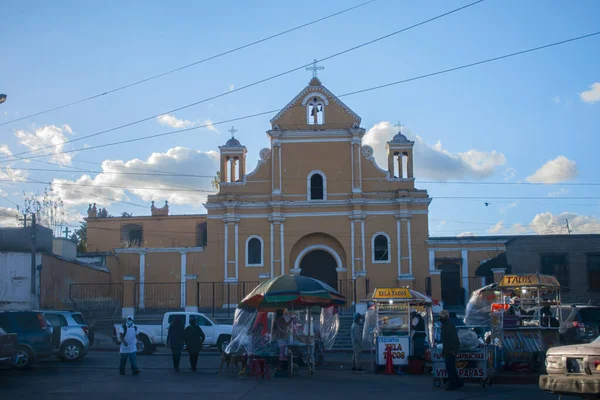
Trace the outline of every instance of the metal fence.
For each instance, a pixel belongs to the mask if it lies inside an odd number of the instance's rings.
[[[85,284],[70,284],[69,291],[69,298],[73,305],[74,309],[83,313],[88,319],[113,319],[115,315],[119,315],[123,306],[123,293],[124,287],[122,283],[87,283]]]
[[[356,280],[350,279],[345,280],[338,280],[338,292],[346,297],[347,302],[345,306],[339,309],[340,313],[341,314],[355,313],[356,309],[355,303],[361,300],[357,298],[357,293]]]
[[[179,282],[169,282],[165,283],[135,283],[134,301],[136,313],[144,313],[148,314],[159,313],[163,313],[167,310],[174,311],[179,311],[183,310],[185,303],[185,283]]]
[[[233,316],[235,309],[241,300],[255,288],[261,282],[257,281],[243,281],[239,282],[197,282],[197,304],[199,311],[215,316]]]

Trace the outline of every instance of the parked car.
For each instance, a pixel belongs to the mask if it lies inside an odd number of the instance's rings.
[[[17,346],[17,335],[13,333],[8,333],[1,328],[0,329],[0,365],[5,365],[12,366],[16,362]]]
[[[162,324],[153,325],[139,324],[135,324],[138,328],[138,353],[145,354],[151,354],[157,349],[155,347],[166,346],[168,332],[169,326],[177,315],[185,317],[185,325],[188,326],[190,317],[195,317],[205,336],[204,347],[217,347],[221,353],[231,340],[232,329],[232,325],[222,325],[218,324],[205,315],[200,313],[188,312],[169,312],[164,314]],[[120,344],[120,337],[118,333],[123,324],[115,324],[113,330],[113,340],[116,344]]]
[[[44,316],[53,326],[58,327],[61,331],[60,345],[57,354],[60,359],[67,361],[75,361],[84,357],[90,349],[90,342],[89,338],[90,332],[88,325],[83,316],[80,312],[70,311],[48,310],[40,310]]]
[[[546,375],[541,375],[539,379],[539,385],[541,389],[558,395],[576,395],[583,399],[597,399],[600,392],[600,335],[593,342],[585,344],[554,347],[548,350],[546,356]]]
[[[16,368],[21,369],[27,368],[31,366],[35,360],[52,356],[54,353],[54,349],[60,347],[60,330],[54,329],[48,323],[42,313],[33,311],[0,311],[0,327],[9,333],[13,333],[17,334],[17,358]]]
[[[562,318],[560,332],[565,344],[591,343],[600,333],[600,307],[587,305],[578,305],[566,306],[562,305]]]

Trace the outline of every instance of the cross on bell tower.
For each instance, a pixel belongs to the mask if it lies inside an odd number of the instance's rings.
[[[399,121],[398,122],[395,126],[397,127],[397,133],[401,133],[401,131],[404,125]]]
[[[231,133],[232,140],[234,137],[235,132],[239,131],[233,127],[235,126],[232,126],[230,130],[227,131]]]
[[[306,68],[307,71],[312,71],[312,74],[313,78],[317,78],[318,72],[316,71],[320,70],[324,70],[324,66],[317,66],[317,59],[314,59],[312,66]]]

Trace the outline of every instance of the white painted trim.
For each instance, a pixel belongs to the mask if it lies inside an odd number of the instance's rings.
[[[435,251],[436,252],[453,252],[466,250],[469,251],[491,251],[504,250],[504,246],[502,247],[492,247],[470,248],[459,247],[455,248],[432,248],[431,250]]]
[[[325,173],[319,170],[313,170],[308,174],[307,179],[307,187],[306,198],[307,202],[310,202],[314,204],[315,201],[323,201],[327,200],[327,179]],[[314,175],[317,174],[321,175],[323,182],[323,199],[311,199],[311,179],[313,175]]]
[[[433,249],[429,249],[429,272],[436,271],[435,266],[435,251],[437,251]]]
[[[226,222],[224,225],[224,275],[225,273],[224,279],[227,280],[228,278],[228,225]]]
[[[281,276],[285,275],[285,265],[284,261],[285,257],[284,246],[284,222],[280,223],[280,256],[281,272]]]
[[[429,275],[431,276],[436,275],[441,275],[441,270],[436,270],[434,271],[429,271]]]
[[[402,275],[401,266],[402,255],[401,248],[401,226],[400,219],[396,219],[397,239],[397,259],[398,257],[397,264],[397,268],[398,276]]]
[[[319,92],[312,92],[307,95],[306,95],[302,101],[302,106],[306,106],[308,102],[308,100],[312,97],[318,97],[326,104],[324,105],[329,105],[329,101],[327,97],[323,94]]]
[[[463,280],[463,287],[465,290],[465,304],[468,304],[470,296],[469,285],[469,280],[468,275],[469,277],[468,260],[468,250],[464,249],[461,251],[462,263],[462,272],[461,272]]]
[[[271,221],[270,226],[270,265],[271,277],[274,277],[274,225]]]
[[[135,276],[124,276],[123,279],[125,281],[134,281],[136,280]]]
[[[355,231],[354,220],[350,220],[351,243],[351,262],[352,276],[354,279],[355,275]]]
[[[164,247],[160,248],[115,248],[113,252],[120,254],[127,254],[156,253],[182,253],[180,252],[194,253],[203,252],[205,248],[201,247]]]
[[[350,142],[353,140],[350,138],[309,138],[305,139],[280,139],[281,143],[313,143],[334,142]]]
[[[342,211],[336,212],[290,213],[281,213],[281,217],[287,218],[300,217],[333,217],[344,216],[348,217],[352,215],[353,211]],[[242,219],[271,218],[272,214],[236,214],[234,217]],[[396,215],[396,211],[363,211],[364,216],[381,215]],[[329,200],[327,202],[318,200],[311,201],[313,207],[326,207]],[[217,214],[208,217],[208,219],[223,219],[228,216],[224,214]],[[457,251],[461,248],[454,248],[447,251]],[[413,212],[408,215],[422,214],[418,212]],[[490,250],[501,250],[498,248],[494,248]],[[439,248],[435,250],[442,251]]]
[[[372,234],[371,243],[371,253],[372,263],[375,264],[387,264],[391,263],[391,240],[389,236],[386,232],[378,232],[373,235]],[[375,252],[375,242],[374,244],[375,238],[380,235],[382,235],[386,237],[387,241],[387,260],[375,260],[374,254]]]
[[[493,274],[503,274],[505,273],[507,268],[492,268],[491,270]]]
[[[140,310],[145,308],[144,302],[145,304],[144,298],[145,292],[144,288],[145,278],[145,252],[140,252],[139,255],[139,276],[140,280],[139,291],[139,306]]]
[[[364,219],[362,219],[361,222],[361,232],[362,252],[362,273],[366,274],[366,258],[365,253],[366,255],[365,242],[365,234]]]
[[[485,240],[485,236],[479,236],[480,240],[468,239],[461,240],[447,239],[449,240],[443,239],[427,239],[427,243],[432,245],[439,244],[441,245],[444,244],[448,245],[453,244],[459,245],[472,244],[477,244],[482,242],[491,243],[496,243],[503,246],[512,238],[507,237],[507,240]]]
[[[186,296],[187,295],[186,284],[187,252],[181,252],[180,279],[181,288],[180,292],[181,298],[180,305],[181,309],[186,307],[186,301],[187,299]]]
[[[295,261],[294,266],[294,270],[301,271],[300,266],[303,257],[310,252],[314,250],[322,250],[326,251],[332,255],[336,261],[337,265],[336,270],[343,267],[341,259],[339,255],[335,250],[328,246],[321,244],[312,245],[307,247],[300,252]]]
[[[234,251],[235,257],[235,279],[237,280],[239,276],[239,243],[238,228],[239,224],[235,222],[234,231],[234,243],[235,247]]]
[[[409,275],[411,275],[411,277],[413,272],[412,263],[412,254],[411,233],[411,219],[407,219],[407,233],[408,249],[409,269]]]
[[[268,273],[259,273],[258,276],[259,279],[267,279],[272,277],[273,276]]]
[[[196,280],[198,279],[198,275],[196,274],[186,274],[185,277],[187,280]]]
[[[264,265],[264,242],[262,238],[260,236],[256,235],[252,235],[247,238],[245,244],[245,266],[248,267],[263,267]],[[260,241],[261,252],[260,263],[258,264],[251,264],[248,262],[248,258],[249,254],[248,248],[250,240],[255,238]]]

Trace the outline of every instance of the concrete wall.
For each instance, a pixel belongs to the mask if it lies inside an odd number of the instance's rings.
[[[541,263],[542,255],[561,254],[566,254],[570,275],[570,288],[563,288],[562,295],[563,302],[582,302],[586,303],[590,300],[600,303],[600,292],[590,290],[588,278],[587,255],[600,253],[600,235],[545,235],[543,236],[521,237],[507,243],[507,261],[512,269],[512,273],[530,273],[541,272]]]
[[[30,253],[4,252],[0,254],[0,309],[30,309],[35,303],[35,298],[31,293],[31,257]],[[36,254],[36,260],[37,264],[41,263],[42,254]]]
[[[12,228],[0,228],[0,251],[9,252],[27,252],[31,251],[31,227],[14,227]],[[52,252],[53,240],[53,234],[51,229],[38,225],[36,231],[36,250],[39,252]]]
[[[73,241],[69,239],[65,238],[54,238],[53,243],[52,249],[52,253],[66,258],[73,259],[77,259],[77,244]]]

